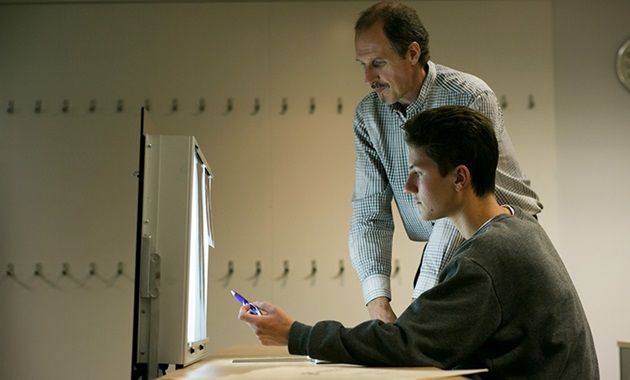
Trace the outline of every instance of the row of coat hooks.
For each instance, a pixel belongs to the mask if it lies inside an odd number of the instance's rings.
[[[257,96],[249,107],[251,107],[249,114],[254,115],[258,114],[261,110],[261,101]],[[229,97],[226,101],[223,115],[228,115],[234,113],[235,107],[233,98]],[[101,108],[96,99],[92,99],[87,103],[86,108],[89,113],[95,113]],[[45,113],[44,105],[42,100],[39,99],[35,101],[32,109],[35,114],[40,114]],[[198,114],[203,113],[207,111],[207,106],[205,98],[200,98],[195,108]],[[60,111],[65,114],[70,113],[72,109],[68,99],[63,99],[59,106]],[[178,98],[173,98],[171,102],[169,112],[176,113],[181,111],[181,106]],[[284,97],[281,100],[279,114],[283,115],[287,113],[289,109],[289,103],[288,98]],[[5,111],[9,114],[14,114],[18,111],[15,100],[9,100]],[[116,113],[123,113],[125,109],[125,105],[123,99],[118,99],[115,104],[114,107]],[[315,97],[310,97],[308,107],[308,114],[314,114],[317,106]],[[343,101],[342,97],[338,97],[336,105],[336,112],[341,115],[343,111]],[[145,99],[143,106],[146,110],[151,111],[153,107],[151,99]]]
[[[245,278],[248,280],[256,280],[262,275],[262,265],[260,260],[256,260],[253,273]],[[218,280],[220,281],[228,281],[235,273],[234,264],[232,260],[227,261],[227,273]],[[275,277],[276,280],[281,280],[285,279],[289,276],[290,270],[289,261],[284,259],[281,274]],[[313,279],[316,275],[318,271],[317,260],[311,260],[310,271],[302,279]],[[339,263],[337,273],[332,276],[333,280],[339,278],[344,275],[345,269],[344,260],[339,260]],[[394,278],[400,273],[400,263],[398,259],[395,259],[391,277]]]
[[[259,113],[261,109],[261,105],[260,98],[256,97],[253,101],[249,115],[255,115]],[[231,97],[226,100],[225,108],[222,114],[228,115],[234,112],[234,101]],[[67,98],[61,101],[60,109],[62,113],[71,113],[70,102]],[[287,113],[289,108],[289,104],[288,100],[285,96],[281,101],[281,105],[279,114],[283,115]],[[170,107],[170,112],[175,113],[179,112],[181,108],[178,98],[173,98]],[[37,114],[44,113],[43,103],[40,99],[36,100],[32,111]],[[96,113],[98,108],[96,99],[91,99],[87,105],[87,109],[89,113]],[[207,110],[205,98],[200,98],[196,108],[198,113],[203,113]],[[15,100],[10,100],[7,105],[6,111],[9,115],[17,112]],[[123,99],[117,99],[114,110],[118,113],[124,112],[125,107]],[[314,114],[316,110],[316,100],[312,96],[309,101],[308,110],[309,114]],[[336,107],[337,114],[343,114],[343,101],[342,97],[338,97]],[[506,95],[500,97],[500,104],[503,109],[507,109],[509,105]],[[536,104],[533,95],[529,95],[527,104],[529,109],[534,109]],[[143,106],[146,110],[151,111],[152,107],[151,99],[145,99]]]
[[[76,271],[72,269],[69,263],[64,262],[59,269],[58,275],[65,277],[70,277],[80,275]],[[50,270],[45,271],[42,263],[35,263],[32,273],[34,276],[43,278],[51,274]],[[252,280],[261,276],[262,272],[262,265],[260,260],[256,260],[254,271],[247,279]],[[235,274],[234,263],[231,259],[227,264],[227,273],[218,280],[227,280]],[[314,278],[318,271],[317,260],[311,260],[310,271],[303,279],[309,279]],[[290,270],[289,261],[284,259],[281,274],[275,278],[279,280],[289,276]],[[87,276],[100,276],[97,264],[92,261],[87,269]],[[337,273],[332,277],[333,279],[341,277],[345,271],[344,259],[339,260]],[[17,277],[15,265],[10,262],[7,266],[5,274],[9,277]],[[118,262],[116,268],[115,276],[122,276],[124,273],[124,263]],[[398,258],[394,262],[394,268],[392,272],[392,277],[396,277],[400,270],[400,264]]]
[[[41,279],[52,278],[56,271],[51,271],[49,268],[45,271],[43,263],[36,263],[31,272],[33,276],[43,278]],[[64,262],[59,269],[57,276],[72,278],[79,276],[81,271],[77,271],[72,269],[69,263]],[[105,278],[99,269],[97,263],[91,262],[86,270],[87,277],[101,277]],[[8,277],[18,278],[18,275],[14,264],[10,263],[7,266],[5,274]],[[125,275],[124,266],[123,262],[118,262],[115,269],[114,277],[119,277]]]
[[[231,279],[235,273],[234,262],[231,260],[227,262],[227,273],[218,280],[220,281],[227,281]],[[249,280],[257,280],[262,274],[262,265],[260,260],[256,260],[255,265],[254,272],[245,279]],[[274,279],[279,280],[285,280],[289,276],[290,270],[289,260],[285,260],[284,259],[281,274]],[[317,260],[311,260],[310,272],[302,278],[307,279],[312,279],[316,276],[318,269],[317,264]],[[332,278],[340,278],[344,274],[345,270],[344,261],[340,259],[339,264],[339,268],[337,274]]]

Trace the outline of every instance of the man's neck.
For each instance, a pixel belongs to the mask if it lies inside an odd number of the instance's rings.
[[[512,214],[509,208],[501,206],[498,204],[494,195],[481,198],[476,198],[476,200],[472,202],[467,202],[466,204],[458,214],[450,218],[453,223],[465,239],[469,238],[485,224],[497,216],[503,214]]]
[[[423,69],[415,70],[412,78],[411,82],[415,84],[410,93],[411,94],[410,98],[404,98],[393,104],[392,105],[395,109],[401,112],[407,117],[407,107],[417,99],[419,95],[426,78],[428,70],[428,63]]]

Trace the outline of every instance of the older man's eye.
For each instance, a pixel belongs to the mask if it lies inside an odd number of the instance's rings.
[[[381,67],[385,65],[385,61],[376,60],[372,62],[372,66],[377,67]]]

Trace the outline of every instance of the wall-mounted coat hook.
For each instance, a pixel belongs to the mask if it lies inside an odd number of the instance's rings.
[[[62,102],[62,113],[68,113],[69,111],[69,100],[65,99]]]
[[[528,98],[528,109],[532,109],[535,108],[535,103],[534,96],[530,94]]]
[[[315,102],[315,98],[313,97],[310,98],[309,114],[314,114],[316,106]]]
[[[35,264],[34,275],[36,277],[48,285],[52,287],[56,287],[55,283],[50,281],[44,272],[43,264],[42,264],[38,262],[38,263]]]
[[[42,101],[40,100],[36,100],[34,111],[38,114],[42,112]]]
[[[222,277],[218,280],[226,280],[230,278],[234,273],[234,265],[232,260],[229,260],[227,264],[227,273]]]
[[[342,97],[339,97],[337,101],[337,112],[338,114],[342,114],[343,110],[343,104]]]
[[[282,98],[282,99],[280,115],[285,115],[288,110],[288,102],[286,97]]]
[[[89,275],[92,276],[96,275],[97,271],[97,267],[96,263],[90,263],[89,270]]]
[[[116,110],[118,113],[122,113],[124,109],[124,103],[122,99],[118,99],[117,101]]]
[[[252,112],[251,115],[256,115],[260,110],[260,101],[258,97],[257,96],[254,100],[254,107]]]
[[[171,112],[175,113],[176,112],[177,112],[179,107],[178,103],[178,99],[176,98],[175,97],[172,101],[171,106]]]
[[[316,260],[312,260],[311,263],[311,270],[308,276],[305,277],[305,279],[309,279],[314,278],[317,272],[317,264]]]
[[[199,101],[198,111],[201,113],[205,111],[206,107],[205,100],[204,98],[201,98]]]
[[[7,268],[6,275],[10,277],[14,276],[15,272],[14,269],[14,265],[11,263],[10,262],[7,266]]]
[[[341,258],[341,260],[339,260],[339,268],[337,273],[333,278],[335,279],[339,278],[344,274],[345,270],[344,262]]]
[[[394,262],[394,270],[391,277],[393,278],[397,276],[399,274],[400,270],[400,264],[398,259],[397,258]]]
[[[10,100],[8,103],[7,109],[7,113],[12,114],[15,112],[15,105],[13,100]]]
[[[289,262],[288,260],[284,260],[283,265],[283,271],[281,275],[277,278],[279,280],[284,279],[288,276],[289,272]]]
[[[148,111],[152,110],[151,109],[151,100],[149,99],[145,99],[144,104],[144,109]]]
[[[65,261],[62,265],[62,267],[61,276],[67,278],[78,285],[83,286],[83,283],[79,282],[71,273],[70,264],[66,262]],[[56,285],[52,284],[50,285],[54,286]]]
[[[233,110],[233,100],[231,97],[227,99],[226,109],[224,113],[222,114],[226,115],[230,114]]]
[[[250,280],[252,280],[257,279],[260,275],[262,270],[261,269],[261,262],[260,260],[256,260],[255,265],[255,273],[247,279]]]
[[[89,105],[89,112],[92,113],[96,112],[96,101],[95,99],[91,99]]]
[[[500,102],[500,106],[502,109],[506,109],[508,106],[507,96],[502,94]]]
[[[124,264],[121,262],[120,261],[117,265],[117,275],[119,276],[123,275],[124,271]]]

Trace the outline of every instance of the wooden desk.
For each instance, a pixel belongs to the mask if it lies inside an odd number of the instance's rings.
[[[306,357],[289,355],[286,347],[268,347],[257,345],[238,345],[212,354],[198,362],[180,370],[173,371],[159,378],[163,380],[203,380],[224,379],[280,380],[284,379],[291,380],[308,379],[312,380],[315,375],[317,379],[349,379],[354,378],[373,379],[464,379],[464,375],[482,372],[487,370],[469,370],[445,371],[433,368],[377,368],[343,364],[321,363],[315,363]]]

